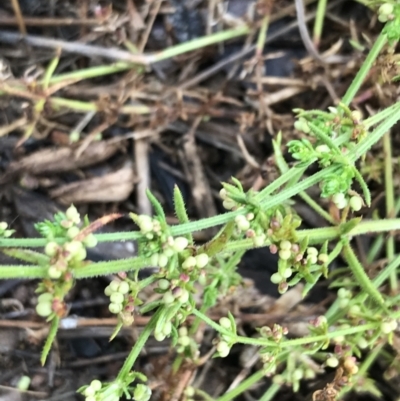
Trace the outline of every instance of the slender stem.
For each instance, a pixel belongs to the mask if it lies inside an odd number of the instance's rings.
[[[322,34],[325,15],[326,12],[327,0],[319,0],[316,12],[315,22],[314,24],[313,39],[314,45],[318,48],[321,38]]]
[[[381,233],[375,240],[370,248],[370,249],[367,256],[367,261],[369,264],[373,262],[376,258],[381,250],[384,242],[384,237]],[[400,211],[400,197],[399,197],[396,202],[395,209],[395,216],[397,216]]]
[[[221,334],[230,336],[234,342],[259,346],[269,346],[275,348],[291,348],[295,346],[325,341],[339,336],[345,336],[369,330],[376,329],[380,324],[380,322],[369,323],[352,327],[341,329],[321,335],[310,336],[301,338],[286,340],[280,343],[264,338],[252,338],[240,336],[235,336],[231,333],[216,323],[196,309],[191,312],[202,320]],[[400,313],[395,314],[400,316]]]
[[[342,101],[345,105],[349,106],[354,97],[359,89],[363,83],[371,68],[374,62],[378,56],[383,47],[386,43],[387,39],[387,35],[385,33],[381,32],[370,51],[368,55],[350,86],[343,97]]]
[[[281,385],[276,383],[271,383],[268,389],[259,400],[260,401],[269,401],[273,400],[274,397],[281,388]]]
[[[94,277],[107,274],[114,274],[123,271],[127,271],[138,270],[151,265],[150,259],[142,257],[131,257],[133,258],[122,259],[103,262],[93,263],[88,264],[74,270],[73,274],[75,278],[80,279]]]
[[[384,160],[385,182],[386,213],[387,218],[391,218],[394,217],[395,209],[393,176],[392,155],[391,136],[389,130],[383,137]],[[394,259],[395,251],[395,243],[393,235],[389,232],[389,236],[386,241],[386,255],[389,262]],[[391,291],[392,293],[396,293],[398,288],[397,277],[397,272],[393,271],[391,275],[389,280]]]
[[[317,213],[328,222],[332,224],[335,224],[335,222],[331,215],[327,212],[313,199],[305,192],[301,192],[300,194],[299,192],[299,197],[302,198],[305,203],[306,203]]]
[[[153,62],[158,62],[170,58],[204,47],[237,37],[247,35],[251,30],[249,26],[245,25],[229,30],[219,32],[196,39],[168,48],[155,54],[153,58]]]
[[[386,309],[383,298],[381,294],[373,284],[365,272],[362,266],[348,243],[343,246],[343,255],[351,271],[355,277],[362,290],[367,294],[373,299],[375,303],[381,306]]]
[[[66,73],[53,76],[49,81],[50,85],[68,81],[76,82],[81,80],[104,76],[124,71],[133,68],[137,67],[137,64],[122,62],[119,62],[109,65],[92,67],[84,69],[80,69],[76,71]]]
[[[282,137],[281,133],[279,133],[276,140],[273,140],[273,145],[275,157],[276,164],[280,170],[281,174],[285,173],[289,171],[289,167],[286,162],[283,156],[281,149],[281,143]],[[334,219],[315,201],[304,191],[303,191],[298,194],[308,205],[322,217],[330,223],[334,225],[335,223]]]
[[[251,387],[265,376],[265,374],[263,370],[259,370],[240,383],[239,385],[232,390],[217,398],[215,401],[228,401],[236,399],[238,396]]]
[[[15,265],[14,265],[0,265],[0,279],[34,279],[43,278],[48,275],[48,268],[40,266]]]
[[[376,124],[377,124],[391,116],[394,113],[400,108],[400,102],[397,102],[381,111],[366,119],[363,122],[364,127],[368,129],[369,128]]]
[[[118,380],[124,381],[130,372],[137,358],[144,347],[144,346],[156,325],[162,311],[161,307],[152,317],[141,333],[130,353],[124,363],[118,374],[117,379]]]

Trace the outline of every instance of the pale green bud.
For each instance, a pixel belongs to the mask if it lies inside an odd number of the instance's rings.
[[[46,255],[51,257],[55,256],[59,248],[59,245],[55,242],[52,241],[52,242],[47,243],[45,247],[45,253]]]
[[[349,201],[350,206],[352,209],[352,210],[357,212],[358,211],[362,209],[363,203],[362,199],[358,196],[352,196]]]
[[[130,287],[128,282],[127,282],[124,281],[119,284],[118,292],[122,294],[126,294],[130,291]]]
[[[98,241],[95,236],[91,233],[88,235],[87,235],[83,241],[83,242],[87,248],[92,248],[96,246],[98,242]]]
[[[166,304],[170,304],[174,302],[175,301],[175,297],[173,295],[171,291],[166,291],[168,292],[164,293],[163,298],[163,302]]]
[[[36,311],[39,316],[44,317],[48,317],[52,312],[52,303],[50,302],[40,302],[36,307]]]
[[[291,252],[292,251],[288,250],[281,249],[279,252],[279,257],[283,260],[288,260],[291,256]]]
[[[120,303],[110,303],[109,306],[109,311],[114,314],[118,314],[122,309],[122,304]]]
[[[58,279],[62,276],[62,272],[55,266],[50,266],[48,270],[49,277],[52,279]]]
[[[183,237],[178,237],[174,239],[173,249],[177,252],[182,252],[187,247],[189,242],[188,242],[187,238]]]
[[[282,241],[281,241],[279,246],[281,250],[290,250],[292,245],[290,241],[284,240]]]
[[[96,392],[100,390],[102,387],[102,382],[96,379],[91,382],[90,387],[92,387]]]
[[[160,254],[158,260],[158,266],[162,268],[167,266],[169,260],[167,256],[163,253],[164,254]]]
[[[227,329],[231,329],[231,323],[230,319],[226,317],[223,317],[219,319],[219,322],[221,326]]]
[[[79,234],[80,230],[77,226],[73,226],[69,228],[67,232],[67,236],[72,239],[73,238]]]
[[[197,262],[195,258],[196,257],[190,256],[189,257],[185,259],[185,260],[182,264],[182,268],[184,269],[188,269],[192,268],[196,266]]]
[[[339,360],[335,357],[331,356],[333,357],[329,357],[326,361],[326,364],[328,367],[335,368],[339,365]]]
[[[160,279],[158,282],[158,287],[163,290],[167,290],[170,286],[170,282],[168,280],[164,279]]]
[[[124,300],[124,295],[122,293],[118,292],[113,292],[110,297],[110,301],[113,303],[118,304],[122,304]]]
[[[203,253],[196,255],[195,259],[196,261],[196,266],[199,268],[203,268],[208,264],[209,258],[207,254]]]
[[[229,345],[225,342],[224,341],[220,341],[217,345],[217,347],[216,348],[219,354],[219,356],[223,358],[229,355],[230,349]]]
[[[272,274],[270,279],[272,283],[277,284],[279,284],[283,279],[283,278],[279,273],[275,273],[273,274]]]

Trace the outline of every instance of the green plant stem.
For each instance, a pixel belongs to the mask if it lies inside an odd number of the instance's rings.
[[[125,381],[131,371],[134,364],[137,358],[144,347],[149,337],[156,326],[156,324],[162,312],[162,308],[160,308],[152,317],[141,333],[134,346],[128,356],[119,372],[118,377],[117,375],[117,380]]]
[[[343,247],[343,255],[350,269],[364,293],[368,294],[373,300],[376,304],[382,307],[386,310],[387,308],[385,307],[384,300],[381,294],[373,284],[364,270],[353,250],[352,250],[348,242]]]
[[[364,120],[363,123],[364,127],[368,129],[372,127],[373,125],[377,124],[391,116],[394,113],[398,110],[400,106],[400,102],[397,102],[381,111],[378,112],[372,116]]]
[[[385,184],[386,212],[387,219],[394,217],[395,212],[394,189],[393,176],[392,155],[391,136],[389,130],[383,137],[384,160]],[[395,252],[395,243],[393,235],[390,232],[386,242],[386,255],[389,262],[394,258]],[[390,276],[389,282],[392,293],[396,293],[398,288],[397,277],[397,272],[394,270]]]
[[[280,343],[264,338],[252,338],[240,336],[236,336],[216,323],[196,309],[193,309],[191,313],[198,317],[221,334],[230,336],[234,342],[258,346],[278,348],[291,348],[296,346],[318,342],[322,342],[340,336],[346,336],[357,333],[375,329],[380,326],[380,322],[369,323],[352,327],[341,329],[321,335],[309,336],[301,338],[286,340]],[[391,313],[393,318],[400,316],[400,311],[395,314]]]
[[[273,139],[273,145],[276,164],[280,171],[282,175],[288,171],[289,171],[289,167],[286,162],[283,156],[281,149],[281,144],[282,136],[280,131],[275,141]],[[333,225],[336,224],[333,218],[315,201],[304,191],[303,191],[298,194],[313,210],[326,220]]]
[[[342,100],[342,103],[349,106],[354,97],[363,83],[371,68],[374,62],[383,48],[387,41],[387,36],[385,33],[381,32],[370,51],[368,55],[350,86],[346,92]]]
[[[265,374],[263,370],[259,370],[240,383],[239,385],[232,390],[217,398],[215,401],[227,401],[234,400],[241,394],[263,378]]]
[[[43,278],[48,275],[48,267],[38,266],[16,265],[0,265],[0,279],[34,279]]]
[[[94,277],[101,275],[108,274],[115,274],[122,271],[128,271],[137,270],[151,265],[150,259],[142,257],[131,257],[133,258],[122,259],[103,262],[93,263],[88,264],[81,267],[73,270],[73,274],[75,278],[80,279]]]
[[[315,20],[313,34],[313,39],[314,45],[318,48],[321,38],[322,34],[325,15],[326,12],[327,0],[319,0],[318,3],[317,7]]]
[[[267,36],[267,32],[269,24],[269,15],[267,15],[263,18],[261,27],[258,36],[256,47],[256,53],[258,57],[262,57],[264,47]]]
[[[47,102],[56,108],[59,107],[65,107],[73,110],[82,112],[95,111],[102,111],[99,105],[94,102],[87,102],[75,100],[56,97],[48,97]],[[119,112],[122,114],[148,114],[152,112],[152,110],[150,107],[143,105],[130,105],[128,104],[120,107]]]
[[[260,401],[271,401],[277,393],[281,388],[281,385],[276,383],[271,383],[269,388],[268,389],[259,400]]]
[[[335,222],[331,215],[327,212],[313,199],[305,192],[301,192],[300,194],[299,192],[299,197],[318,214],[328,222],[332,224],[335,224]]]
[[[360,223],[347,234],[351,237],[359,235],[382,232],[400,230],[400,219],[383,219],[381,220],[367,220]],[[316,228],[308,230],[301,230],[297,231],[298,238],[302,239],[308,236],[312,243],[319,243],[338,238],[340,234],[339,226],[331,227]],[[44,238],[2,238],[0,241],[0,248],[35,248],[45,246],[48,241]],[[131,231],[129,232],[119,232],[108,234],[97,234],[96,237],[99,242],[104,242],[136,240],[142,236],[138,231]],[[203,226],[196,225],[197,222],[192,222],[177,226],[171,226],[171,235],[176,236],[195,231],[200,231]],[[237,211],[223,214],[217,217],[216,224],[207,224],[206,228],[211,227],[225,223],[232,219],[240,213]],[[228,249],[247,249],[252,247],[252,242],[249,238],[245,240],[237,241],[227,244]],[[60,244],[66,241],[57,237],[55,241]],[[129,264],[137,258],[124,259]],[[15,269],[15,266],[3,266],[7,269]],[[36,266],[20,266],[26,268],[38,267]],[[92,267],[95,267],[96,263],[92,263]],[[207,218],[208,221],[214,218]],[[108,264],[109,262],[99,262]]]
[[[110,65],[92,67],[62,74],[56,75],[52,77],[49,81],[50,85],[59,83],[64,82],[72,81],[74,83],[86,79],[94,78],[112,74],[124,71],[138,66],[135,64],[124,62],[118,62]]]
[[[153,62],[158,62],[170,58],[198,49],[227,40],[246,35],[251,32],[251,27],[245,25],[229,30],[219,32],[196,39],[177,45],[154,54],[153,58]]]

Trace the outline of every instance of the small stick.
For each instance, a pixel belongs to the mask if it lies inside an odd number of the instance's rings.
[[[118,49],[85,44],[78,42],[67,42],[62,40],[46,38],[33,35],[22,35],[14,32],[4,31],[0,31],[0,42],[14,44],[23,41],[30,45],[49,48],[60,48],[65,51],[86,56],[93,56],[106,58],[116,60],[121,60],[143,65],[148,65],[155,61],[155,56],[151,55],[133,54],[130,52]]]
[[[324,64],[327,62],[323,59],[320,55],[316,49],[312,41],[308,31],[306,23],[306,19],[304,7],[303,0],[295,0],[297,19],[300,35],[304,45],[309,54],[316,60]]]

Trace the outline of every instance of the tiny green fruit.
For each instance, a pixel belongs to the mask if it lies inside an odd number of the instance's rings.
[[[51,257],[55,256],[59,248],[59,245],[55,242],[52,241],[52,242],[47,243],[45,247],[45,253],[46,255]]]
[[[52,312],[52,303],[50,302],[40,302],[36,307],[36,311],[39,316],[44,317],[48,317]]]

